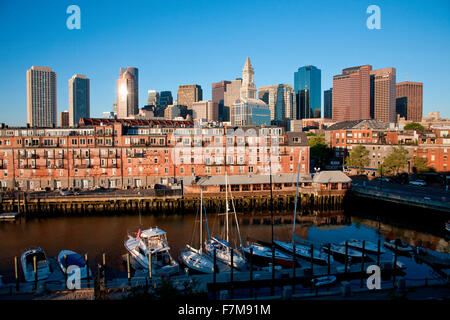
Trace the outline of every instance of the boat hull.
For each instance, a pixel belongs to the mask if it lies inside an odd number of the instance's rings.
[[[70,250],[63,250],[58,254],[57,261],[59,266],[61,270],[64,274],[66,273],[66,269],[65,265],[66,265],[64,257],[66,254],[66,256],[73,255],[77,255],[79,259],[78,259],[80,263],[73,264],[73,263],[68,262],[68,267],[72,266],[70,265],[75,265],[79,268],[80,272],[80,279],[87,279],[88,277],[88,267],[86,264],[86,262],[82,256],[75,252]],[[89,276],[92,276],[92,272],[89,268]]]
[[[38,281],[47,279],[51,275],[51,270],[50,265],[44,251],[39,248],[35,249],[29,250],[22,254],[21,258],[21,262],[25,281],[29,282],[33,282],[37,279]],[[39,261],[37,261],[37,278],[34,271],[34,267],[33,256],[39,257]]]
[[[180,254],[180,264],[186,267],[190,270],[190,273],[201,274],[210,274],[214,273],[214,266],[212,261],[206,255],[191,251],[186,251]]]
[[[311,262],[311,255],[310,248],[304,245],[296,244],[296,248],[295,255],[298,257]],[[328,265],[328,256],[322,253],[316,249],[314,249],[312,259],[314,264],[324,265]],[[292,254],[292,243],[288,243],[280,241],[274,241],[274,244],[279,248],[285,252]],[[330,264],[334,263],[333,257],[330,256]]]

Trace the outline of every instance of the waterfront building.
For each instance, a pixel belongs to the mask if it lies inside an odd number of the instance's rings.
[[[374,70],[370,71],[371,95],[370,99],[371,109],[371,118],[390,123],[396,122],[396,69],[392,67]]]
[[[60,127],[68,127],[69,125],[69,111],[65,110],[67,111],[64,111],[60,112]]]
[[[259,99],[263,101],[269,105],[271,113],[271,121],[283,121],[292,119],[296,119],[296,95],[291,85],[285,84],[280,84],[278,85],[274,85],[262,87],[258,88],[258,95]]]
[[[78,124],[80,118],[90,118],[90,80],[84,75],[74,74],[69,81],[69,126],[74,126]]]
[[[211,121],[218,121],[219,107],[218,103],[211,101],[200,101],[198,102],[194,102],[191,109],[192,109],[192,116],[194,120],[203,120],[208,122]]]
[[[157,91],[153,90],[148,90],[148,92],[147,105],[151,105],[156,106],[159,104],[159,93]]]
[[[342,74],[333,77],[332,111],[332,119],[337,122],[354,120],[369,119],[370,117],[370,98],[371,94],[370,85],[370,73],[372,69],[372,66],[367,65],[343,69]]]
[[[409,121],[420,122],[422,121],[423,107],[423,83],[417,82],[413,82],[405,81],[396,84],[396,113],[402,117]]]
[[[138,113],[139,106],[138,101],[138,68],[128,67],[126,68],[120,68],[120,75],[117,81],[117,118],[122,119],[130,118]]]
[[[180,85],[178,88],[177,99],[177,103],[180,105],[184,105],[188,107],[189,108],[191,108],[193,103],[196,102],[201,101],[203,98],[202,89],[200,85],[194,84],[192,85]]]
[[[332,88],[328,89],[330,90],[325,90],[324,93],[324,118],[329,119],[333,118],[332,117]]]
[[[309,173],[309,146],[305,134],[301,132],[285,132],[283,128],[269,127],[226,128],[222,127],[202,128],[194,127],[194,122],[188,121],[123,119],[83,119],[79,123],[79,127],[65,128],[46,128],[4,127],[0,129],[0,185],[6,188],[18,188],[22,190],[42,190],[47,188],[54,189],[71,187],[84,189],[98,187],[125,188],[154,187],[155,183],[166,184],[181,177],[192,179],[208,176],[263,174],[268,175],[271,169],[273,174],[296,173],[300,163],[300,171],[301,175]]]
[[[308,65],[299,68],[297,72],[294,72],[294,90],[297,96],[296,98],[297,102],[297,119],[310,118],[321,118],[321,70],[314,66]]]
[[[27,93],[27,124],[32,127],[55,127],[57,124],[57,98],[56,73],[49,67],[32,66],[26,73]]]
[[[232,83],[229,81],[221,81],[216,83],[212,83],[212,101],[213,103],[217,103],[218,107],[218,121],[222,122],[225,121],[229,121],[229,108],[228,106],[226,110],[225,108],[225,94],[227,85]]]

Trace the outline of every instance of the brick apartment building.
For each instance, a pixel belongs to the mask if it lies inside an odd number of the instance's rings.
[[[290,173],[297,172],[299,161],[301,174],[309,174],[309,146],[304,133],[284,132],[283,128],[269,127],[226,128],[222,127],[208,128],[194,127],[194,122],[188,121],[112,119],[81,119],[79,128],[10,128],[3,126],[0,130],[0,187],[5,188],[17,187],[23,190],[57,189],[70,187],[85,189],[99,187],[124,188],[143,187],[152,187],[156,184],[170,184],[180,177],[202,177],[218,175],[261,175]]]

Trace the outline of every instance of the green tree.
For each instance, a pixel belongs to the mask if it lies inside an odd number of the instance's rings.
[[[329,146],[325,139],[325,135],[323,133],[313,136],[309,137],[310,155],[312,162],[322,168],[329,163],[332,156],[332,150]]]
[[[408,161],[410,158],[408,154],[408,150],[401,146],[399,147],[394,147],[392,151],[384,160],[382,164],[383,175],[396,175],[403,169],[408,165]],[[381,167],[380,165],[378,169],[380,171]]]
[[[407,123],[409,124],[405,125],[404,130],[412,130],[423,131],[425,128],[419,123],[413,122],[411,123]]]
[[[367,167],[368,166],[370,162],[369,155],[369,151],[363,146],[358,146],[354,148],[353,148],[351,152],[347,158],[346,159],[346,166],[358,167],[358,172],[360,172],[363,167]]]
[[[427,160],[427,159],[420,157],[416,157],[416,155],[413,159],[413,170],[415,173],[419,173],[428,171]]]
[[[315,136],[317,135],[313,132],[307,132],[306,135],[307,137],[311,136]]]

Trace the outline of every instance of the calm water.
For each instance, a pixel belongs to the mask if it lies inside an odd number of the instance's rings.
[[[106,254],[110,275],[125,276],[126,268],[123,263],[122,255],[126,253],[123,243],[128,233],[137,231],[141,222],[144,228],[152,226],[158,226],[167,232],[169,243],[173,257],[177,257],[187,243],[192,243],[198,248],[198,223],[195,215],[147,216],[135,216],[81,217],[73,217],[55,218],[0,224],[0,274],[4,275],[6,280],[12,280],[13,274],[13,260],[15,255],[19,257],[27,247],[39,246],[44,249],[49,257],[56,257],[60,250],[68,249],[81,253],[88,253],[91,266],[101,262],[102,252]],[[324,242],[338,243],[353,238],[370,240],[376,242],[379,238],[383,241],[399,237],[411,244],[416,245],[420,239],[426,247],[443,252],[450,252],[448,239],[427,233],[397,227],[384,223],[379,223],[373,220],[346,216],[340,214],[336,215],[303,216],[296,225],[296,234],[301,238]],[[239,221],[242,237],[244,243],[249,239],[271,240],[271,224],[265,224],[259,217],[255,220],[261,224],[254,224],[251,217],[240,217]],[[398,259],[407,265],[407,275],[411,278],[430,278],[435,274],[428,266],[415,263],[412,258],[402,257]],[[292,216],[280,216],[276,214],[274,218],[291,219],[287,223],[274,225],[274,236],[275,240],[290,241],[292,236]],[[223,218],[212,214],[207,217],[211,233],[217,235],[220,229],[224,231]],[[388,249],[383,259],[392,259],[392,254]],[[236,228],[230,223],[230,228],[234,233]],[[235,232],[232,237],[235,241],[238,239]],[[301,265],[308,265],[307,261]],[[208,234],[205,229],[204,236]]]

